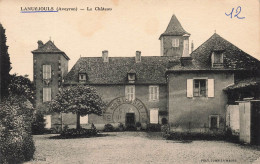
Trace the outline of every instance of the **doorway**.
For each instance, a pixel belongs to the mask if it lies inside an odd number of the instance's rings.
[[[135,130],[135,113],[126,113],[126,117],[125,122],[126,129],[131,130]]]

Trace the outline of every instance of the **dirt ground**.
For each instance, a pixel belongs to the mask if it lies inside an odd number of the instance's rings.
[[[92,138],[68,139],[50,139],[51,135],[38,135],[34,137],[36,148],[36,152],[33,160],[26,163],[43,163],[66,164],[77,163],[81,164],[100,163],[112,163],[110,164],[119,163],[139,163],[199,163],[259,163],[260,151],[253,147],[230,143],[223,141],[199,141],[187,142],[171,141],[162,139],[160,133],[132,132],[113,132],[109,133],[103,133],[105,136]]]

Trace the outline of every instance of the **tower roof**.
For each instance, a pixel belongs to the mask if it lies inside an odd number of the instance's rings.
[[[175,15],[173,14],[172,18],[171,19],[165,32],[162,34],[161,35],[159,39],[163,36],[169,36],[176,35],[178,36],[187,34],[190,35],[190,33],[189,33],[183,29],[182,25],[180,23]]]
[[[31,52],[34,53],[61,53],[68,61],[69,59],[69,57],[62,51],[56,47],[54,43],[50,40],[49,41],[39,47],[35,50]]]

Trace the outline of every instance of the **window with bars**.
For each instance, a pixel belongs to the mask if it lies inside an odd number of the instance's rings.
[[[43,88],[43,102],[51,101],[51,88]]]
[[[128,101],[129,100],[130,101],[135,99],[135,86],[133,85],[129,85],[125,87],[125,95]]]
[[[50,79],[51,77],[51,65],[43,65],[43,79]]]
[[[179,47],[179,39],[177,38],[173,38],[172,41],[172,47]]]
[[[159,99],[159,86],[157,85],[151,85],[153,86],[149,86],[149,101],[158,101]]]

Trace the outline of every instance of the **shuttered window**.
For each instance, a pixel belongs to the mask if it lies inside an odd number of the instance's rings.
[[[149,86],[149,101],[158,101],[159,99],[159,86],[157,85],[151,85],[153,86]]]
[[[173,38],[172,41],[172,47],[179,47],[179,39],[177,38]]]
[[[135,99],[135,86],[133,85],[129,85],[125,87],[125,95],[128,101],[129,100],[130,101]]]
[[[43,65],[43,79],[50,79],[51,77],[51,65]]]
[[[187,79],[187,97],[214,97],[214,79]]]
[[[154,109],[150,109],[150,123],[157,124],[159,123],[159,117],[158,113],[159,109],[157,108],[152,108]]]
[[[51,88],[43,88],[43,102],[51,101]]]

